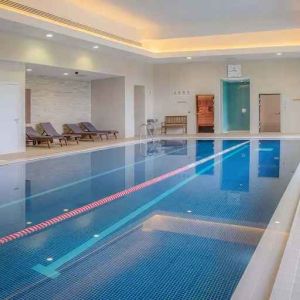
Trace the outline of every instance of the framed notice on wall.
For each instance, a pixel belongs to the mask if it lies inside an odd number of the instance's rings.
[[[236,65],[229,64],[227,67],[227,74],[228,78],[240,78],[242,75],[242,69],[240,64],[234,64]]]

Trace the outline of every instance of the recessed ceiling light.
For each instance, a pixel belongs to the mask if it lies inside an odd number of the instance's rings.
[[[49,33],[47,34],[46,35],[47,38],[52,38],[53,36],[53,34],[51,33]]]
[[[27,68],[26,71],[28,72],[32,72],[32,69],[31,68]]]
[[[188,60],[191,60],[193,58],[189,56],[185,58]]]
[[[93,47],[94,49],[98,49],[100,47],[98,45],[94,45]]]
[[[279,52],[275,54],[278,56],[282,56],[283,53]]]
[[[65,76],[68,76],[70,74],[66,72],[62,74]]]

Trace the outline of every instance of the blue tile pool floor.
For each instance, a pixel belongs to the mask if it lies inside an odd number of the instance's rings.
[[[200,140],[164,140],[145,144],[139,144],[26,163],[17,164],[0,167],[0,241],[4,241],[0,246],[0,299],[230,299],[254,252],[263,232],[272,216],[284,191],[288,184],[299,161],[300,141],[252,141]],[[152,183],[142,188],[43,229],[39,225],[65,213],[75,211],[88,204],[125,190],[131,189],[146,182]],[[25,236],[15,233],[22,232],[28,228],[36,228]],[[257,232],[254,237],[247,235],[247,227]],[[164,175],[179,170],[176,174],[165,179]],[[12,235],[12,240],[6,241]]]

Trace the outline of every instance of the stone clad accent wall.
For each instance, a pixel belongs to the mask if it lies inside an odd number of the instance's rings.
[[[35,126],[37,123],[50,121],[59,132],[62,132],[62,125],[65,123],[77,123],[81,121],[91,121],[91,83],[88,81],[72,80],[63,78],[59,78],[42,76],[27,76],[26,81],[26,88],[31,89],[31,124]]]

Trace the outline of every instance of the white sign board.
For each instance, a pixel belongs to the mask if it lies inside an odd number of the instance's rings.
[[[238,78],[242,77],[242,70],[241,65],[233,65],[229,64],[227,67],[227,74],[228,78]]]

